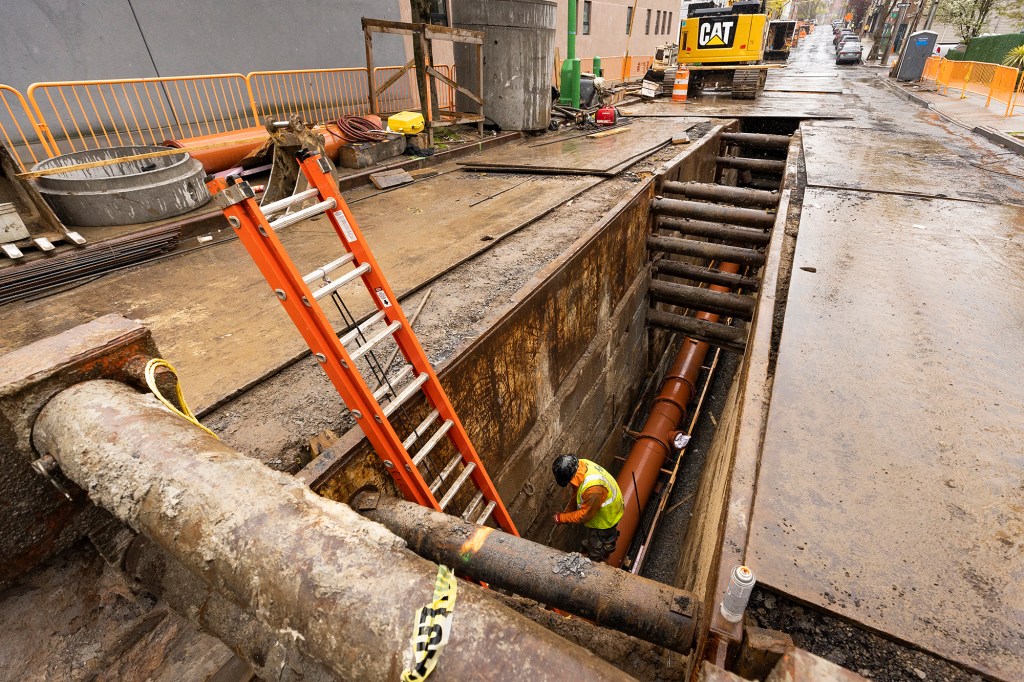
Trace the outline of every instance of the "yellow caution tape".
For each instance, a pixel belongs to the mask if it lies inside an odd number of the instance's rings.
[[[200,423],[186,403],[180,382],[177,378],[176,369],[167,361],[159,358],[149,359],[145,368],[145,379],[148,387],[159,401],[172,412],[192,423],[216,438],[220,439],[215,433]],[[161,367],[167,368],[175,375],[176,383],[176,397],[182,409],[180,410],[172,403],[164,397],[157,385],[155,376],[156,370]]]
[[[403,682],[421,682],[429,676],[436,666],[441,652],[448,642],[453,618],[453,610],[457,592],[456,578],[450,569],[440,565],[435,582],[432,602],[419,609],[416,614],[412,639],[412,664],[403,671],[401,678]]]

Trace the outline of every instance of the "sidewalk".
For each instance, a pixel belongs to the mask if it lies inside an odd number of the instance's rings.
[[[987,97],[969,92],[962,96],[960,91],[951,91],[949,95],[940,94],[936,90],[934,84],[921,82],[901,83],[889,78],[890,84],[911,95],[913,99],[948,117],[971,128],[978,127],[988,127],[1013,136],[1024,137],[1024,113],[1018,106],[1018,114],[1006,118],[1002,113],[1005,109],[1005,104],[995,101],[988,107],[985,106]]]

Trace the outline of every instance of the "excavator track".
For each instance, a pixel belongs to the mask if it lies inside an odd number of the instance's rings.
[[[732,99],[753,100],[763,88],[762,74],[766,72],[762,70],[748,69],[737,69],[734,73],[732,84]]]

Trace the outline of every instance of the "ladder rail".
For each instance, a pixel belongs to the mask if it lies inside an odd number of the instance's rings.
[[[296,157],[310,189],[302,199],[317,197],[316,204],[271,222],[260,208],[247,184],[233,177],[211,180],[208,185],[235,231],[351,413],[406,498],[421,505],[440,511],[454,500],[461,485],[470,479],[478,491],[472,506],[474,512],[480,499],[490,513],[479,516],[482,523],[489,517],[507,533],[519,534],[493,483],[390,286],[330,174],[330,164],[319,155],[303,150]],[[354,270],[334,280],[361,281],[377,310],[371,317],[384,321],[387,329],[350,354],[310,288],[319,270],[304,277],[292,262],[273,227],[323,212],[348,254],[320,269],[351,262]],[[439,503],[418,467],[427,457],[415,461],[408,450],[423,434],[416,432],[437,419],[447,427],[423,454],[428,454],[442,437],[451,442],[465,468]],[[394,339],[414,378],[383,407],[354,361],[388,335]],[[400,438],[388,416],[418,392],[432,412],[408,438]]]
[[[439,507],[418,469],[407,468],[387,457],[387,453],[404,452],[402,441],[382,413],[380,405],[372,398],[372,392],[355,366],[323,311],[314,301],[311,291],[290,259],[282,255],[286,252],[254,199],[250,197],[224,208],[225,215],[289,316],[374,448],[379,453],[403,495],[419,504],[439,511]],[[228,185],[224,179],[213,179],[210,184],[211,193],[225,189]]]
[[[476,464],[470,477],[487,500],[496,502],[492,515],[499,526],[508,532],[518,535],[515,525],[484,465],[467,434],[423,349],[399,305],[397,299],[366,242],[351,211],[334,186],[332,178],[321,169],[319,155],[308,155],[299,159],[299,165],[311,187],[316,187],[324,199],[335,198],[337,205],[335,209],[327,212],[331,224],[346,247],[354,253],[359,263],[369,263],[371,269],[362,276],[369,290],[377,295],[370,295],[380,309],[387,300],[389,306],[395,308],[394,317],[389,316],[389,321],[398,320],[403,326],[393,335],[408,364],[412,365],[417,376],[425,372],[429,378],[421,388],[431,406],[438,410],[442,420],[452,420],[454,425],[447,434],[466,462]]]

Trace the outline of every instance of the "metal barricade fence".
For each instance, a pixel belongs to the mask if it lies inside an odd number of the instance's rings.
[[[978,62],[972,62],[972,65],[968,72],[963,88],[963,94],[969,92],[980,95],[988,96],[990,92],[992,80],[995,75],[996,69],[996,64]]]
[[[139,145],[158,145],[167,140],[192,138],[242,130],[257,126],[257,114],[245,76],[238,73],[194,76],[36,83],[29,87],[28,96],[37,119],[53,151],[58,154],[112,146]]]
[[[10,151],[20,170],[24,172],[36,163],[52,155],[48,142],[42,134],[27,101],[19,91],[12,87],[0,83],[0,139]]]
[[[1015,88],[1017,83],[1018,73],[1017,69],[1010,67],[1000,65],[996,65],[995,71],[991,80],[986,107],[994,100],[1006,106],[1003,116],[1008,116],[1012,115],[1012,105]]]
[[[269,116],[279,120],[287,119],[291,114],[299,114],[307,121],[322,123],[335,120],[345,115],[361,115],[369,112],[367,73],[364,67],[321,69],[251,72],[246,76],[259,120]]]
[[[378,96],[377,103],[378,111],[387,114],[412,109],[419,110],[419,96],[414,68],[410,68],[399,78]],[[375,87],[379,88],[403,68],[398,66],[374,67],[374,81]]]
[[[945,60],[941,57],[933,56],[927,59],[922,73],[921,80],[934,82],[938,76],[940,64]]]

